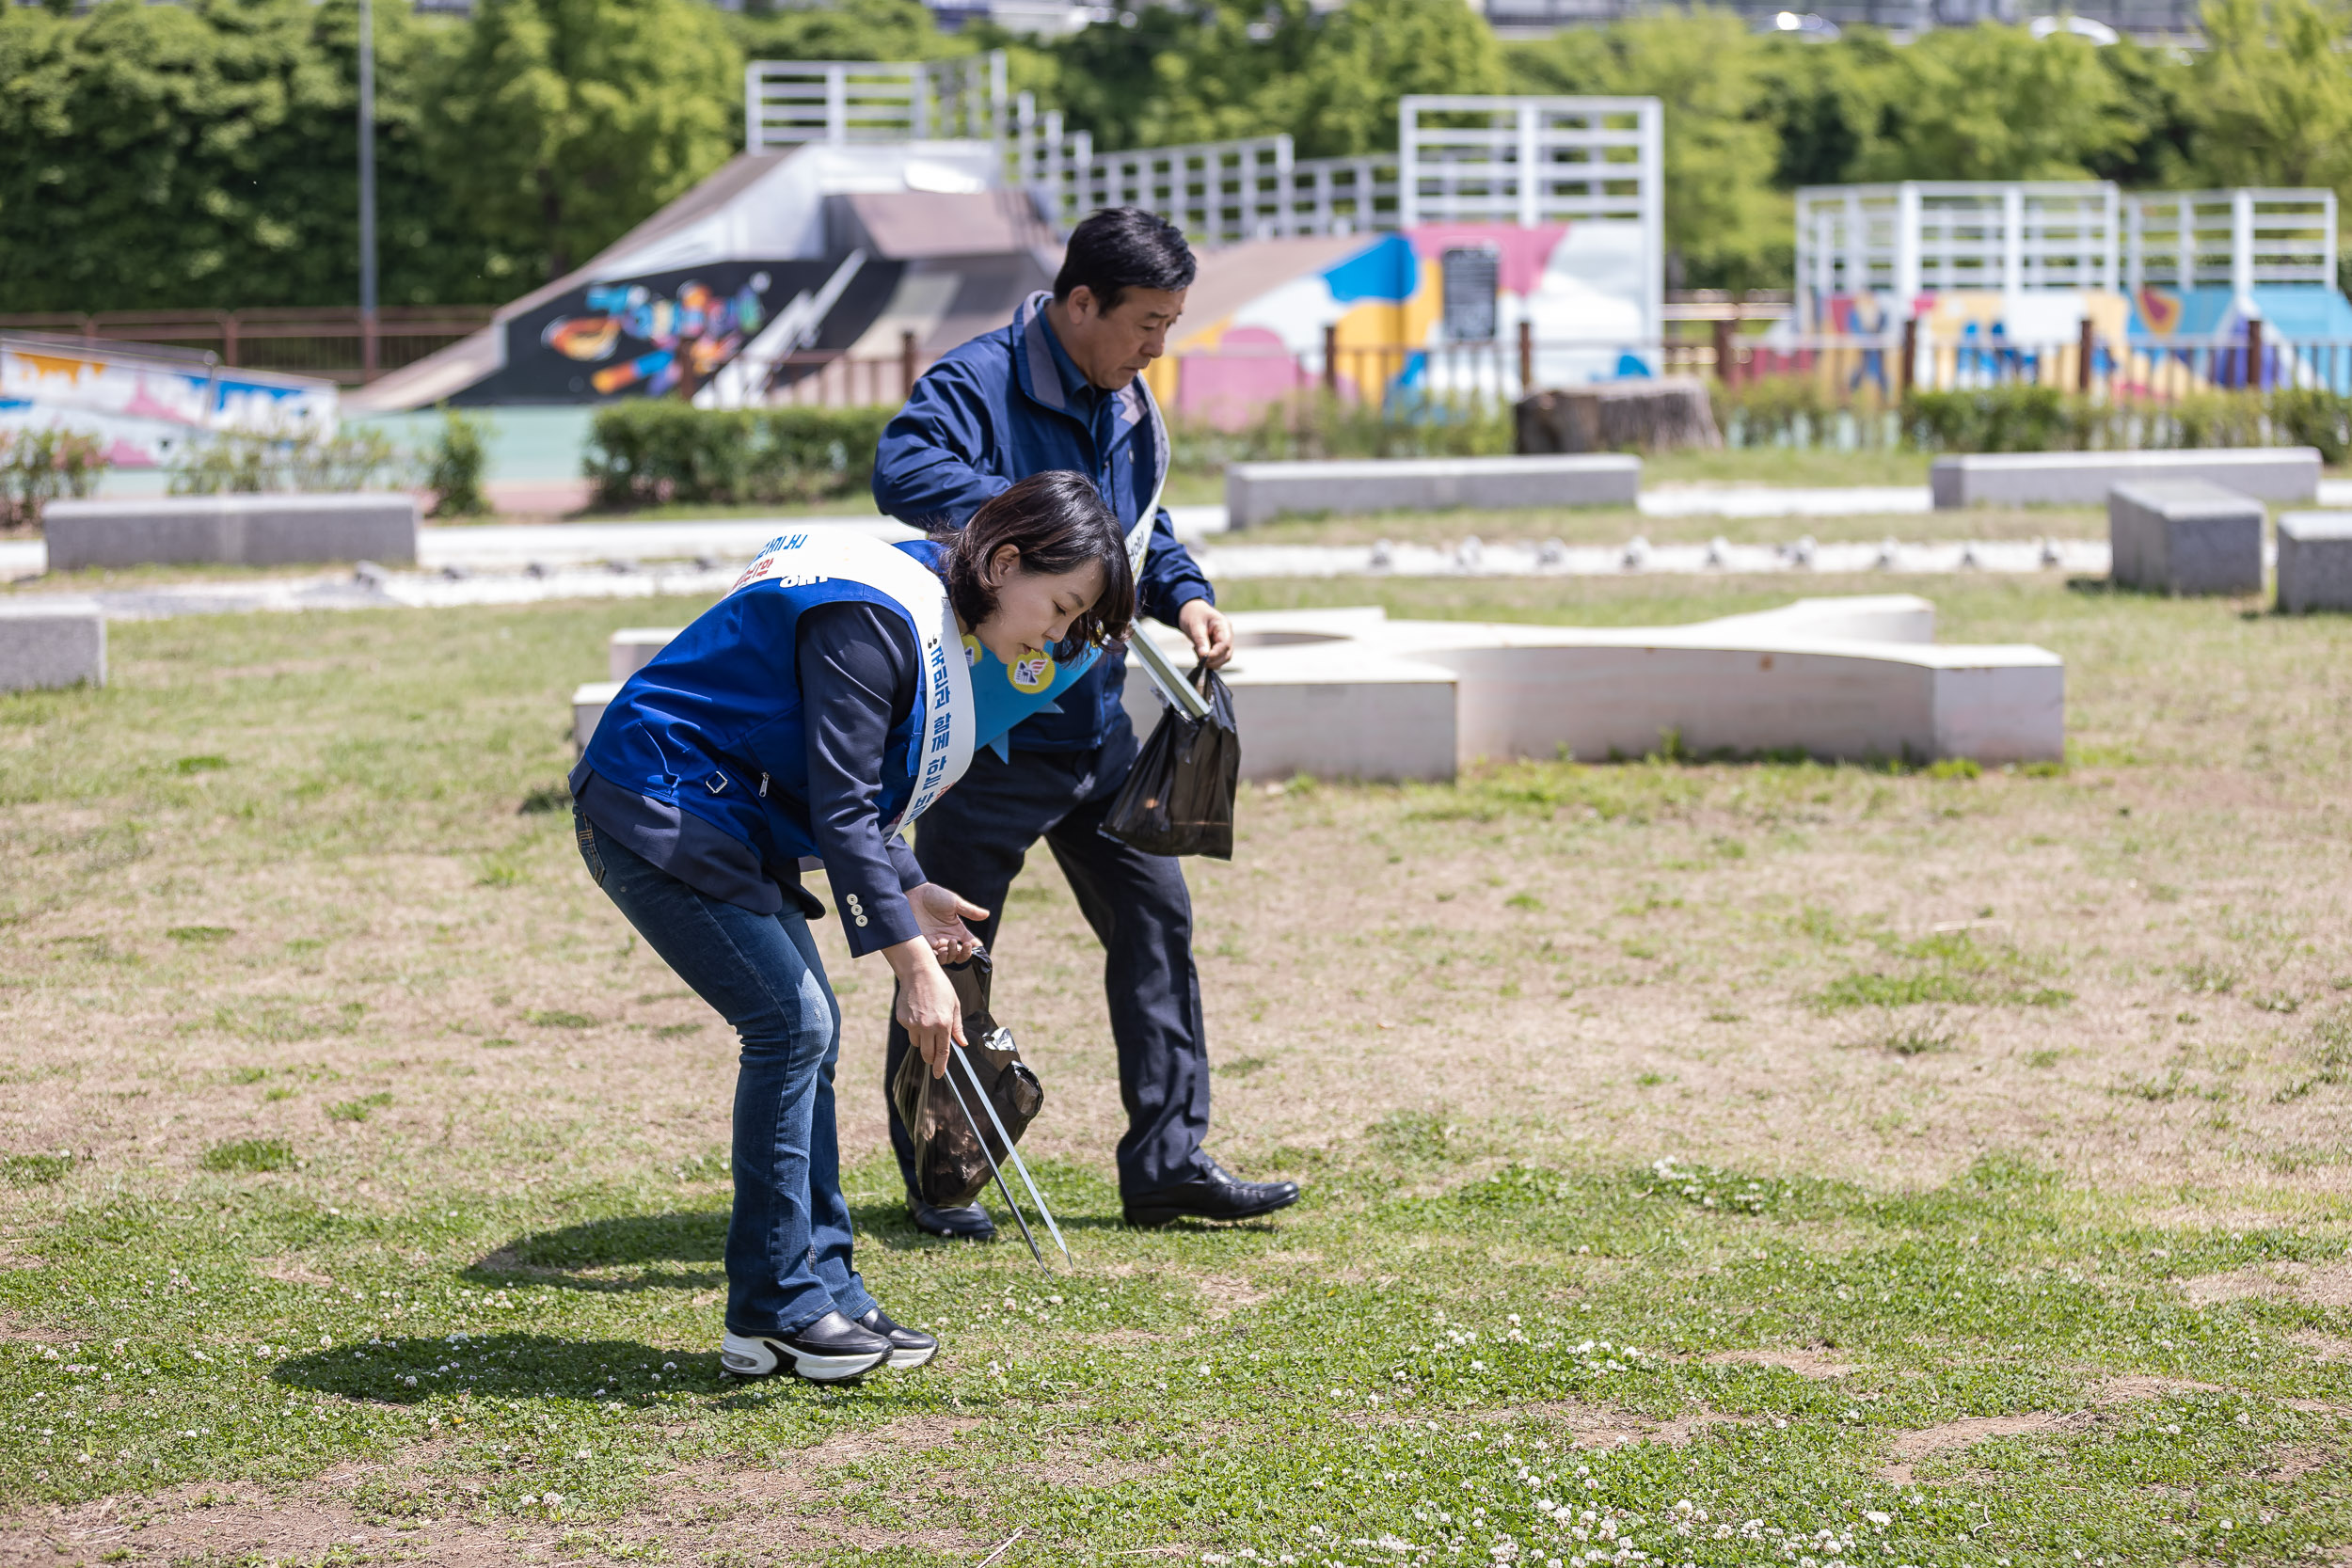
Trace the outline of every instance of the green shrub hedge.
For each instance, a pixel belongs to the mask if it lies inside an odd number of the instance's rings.
[[[807,503],[856,494],[869,484],[879,436],[896,408],[840,409],[788,407],[733,410],[700,410],[683,402],[645,400],[617,404],[596,411],[582,470],[594,486],[593,503],[600,508],[630,509],[674,502],[731,504]]]
[[[2166,403],[2119,401],[2039,385],[2010,384],[1977,389],[1913,392],[1894,405],[1870,398],[1841,405],[1814,375],[1772,376],[1712,390],[1717,422],[1733,446],[1903,446],[1932,452],[2006,452],[2305,445],[2316,448],[2330,466],[2352,462],[2352,397],[2315,388],[2202,392]]]
[[[1908,443],[1926,451],[1986,452],[2306,445],[2317,448],[2328,464],[2344,464],[2352,453],[2352,397],[2315,388],[2204,392],[2164,403],[2116,402],[2040,386],[2009,386],[1966,391],[1914,392],[1904,402],[1901,420]]]

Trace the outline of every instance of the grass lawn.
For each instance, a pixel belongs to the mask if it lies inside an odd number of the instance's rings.
[[[999,948],[998,1014],[1023,1037],[1050,1097],[1028,1143],[1079,1262],[1048,1278],[1020,1247],[933,1244],[897,1212],[878,1092],[887,973],[818,927],[846,1006],[842,1130],[868,1280],[891,1310],[946,1340],[932,1369],[830,1392],[718,1374],[731,1043],[586,880],[560,801],[570,686],[598,672],[613,626],[685,619],[696,606],[645,602],[117,624],[107,689],[0,697],[0,1561],[974,1563],[1018,1534],[998,1563],[2009,1564],[2352,1563],[2352,623],[2002,580],[1808,582],[1809,594],[1911,587],[1939,599],[1946,641],[2038,641],[2068,657],[2074,760],[2059,777],[1669,763],[1495,765],[1446,788],[1299,781],[1246,799],[1233,863],[1190,863],[1223,1157],[1248,1175],[1295,1174],[1309,1196],[1269,1225],[1136,1234],[1120,1227],[1109,1154],[1121,1122],[1092,942],[1048,856],[1031,862]],[[1782,603],[1785,581],[1639,579],[1240,584],[1232,606],[1384,601],[1396,612],[1638,624]]]

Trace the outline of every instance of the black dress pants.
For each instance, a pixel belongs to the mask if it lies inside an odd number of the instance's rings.
[[[1044,838],[1105,953],[1104,984],[1128,1128],[1116,1151],[1121,1193],[1135,1196],[1184,1182],[1197,1175],[1211,1106],[1201,998],[1191,949],[1192,928],[1188,891],[1176,858],[1145,854],[1097,831],[1137,754],[1134,735],[1125,731],[1099,750],[1075,752],[1012,752],[1009,762],[983,748],[961,779],[923,816],[916,830],[915,855],[929,879],[992,911],[977,932],[993,949],[1008,894],[1032,845]],[[893,1103],[889,1111],[892,1142],[910,1193],[914,1189],[913,1145]],[[894,1016],[887,1044],[884,1096],[912,1043]]]

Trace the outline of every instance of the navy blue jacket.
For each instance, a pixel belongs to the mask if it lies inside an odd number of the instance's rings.
[[[701,615],[625,683],[606,710],[574,773],[574,798],[609,832],[675,815],[678,848],[690,847],[683,817],[742,844],[775,884],[792,885],[803,859],[840,860],[845,876],[834,879],[854,955],[915,934],[902,896],[913,858],[886,854],[876,841],[915,793],[924,731],[937,710],[920,677],[905,705],[891,692],[879,758],[859,758],[847,785],[820,746],[813,759],[798,663],[801,617],[822,605],[873,605],[917,648],[922,640],[904,609],[880,590],[845,578],[757,577],[770,558],[765,552],[739,585]],[[643,801],[622,814],[598,809],[589,775]],[[913,541],[898,550],[935,570],[937,546]],[[768,903],[755,887],[744,893],[707,889],[714,895],[755,909]],[[884,918],[884,931],[870,931],[867,904]],[[838,802],[846,786],[860,799]]]
[[[1116,392],[1097,392],[1087,384],[1056,340],[1043,312],[1051,295],[1041,292],[1025,303],[1009,325],[955,348],[924,374],[881,439],[871,484],[880,510],[917,528],[961,527],[981,504],[1021,480],[1048,470],[1073,470],[1089,475],[1124,527],[1133,527],[1155,495],[1170,459],[1167,435],[1139,379]],[[1030,751],[1065,752],[1097,749],[1128,723],[1121,703],[1125,674],[1123,652],[1109,651],[1057,701],[1059,708],[1026,720],[1010,733],[1011,746]],[[1161,509],[1156,515],[1138,585],[1140,612],[1172,625],[1184,603],[1215,594]]]

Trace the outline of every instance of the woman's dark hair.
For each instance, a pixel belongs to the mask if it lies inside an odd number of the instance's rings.
[[[1127,288],[1144,288],[1173,292],[1188,289],[1195,279],[1196,262],[1181,230],[1157,214],[1134,207],[1098,210],[1080,222],[1071,233],[1053,292],[1056,301],[1065,301],[1075,287],[1087,286],[1105,311],[1115,309]]]
[[[961,530],[933,536],[945,550],[939,566],[954,610],[967,626],[976,627],[997,610],[997,594],[986,580],[987,564],[1004,546],[1017,547],[1021,572],[1052,576],[1076,571],[1094,561],[1103,568],[1104,587],[1096,601],[1073,620],[1067,638],[1052,651],[1059,659],[1073,657],[1081,650],[1127,636],[1136,596],[1123,529],[1090,480],[1075,471],[1051,470],[1025,479],[983,504]]]

